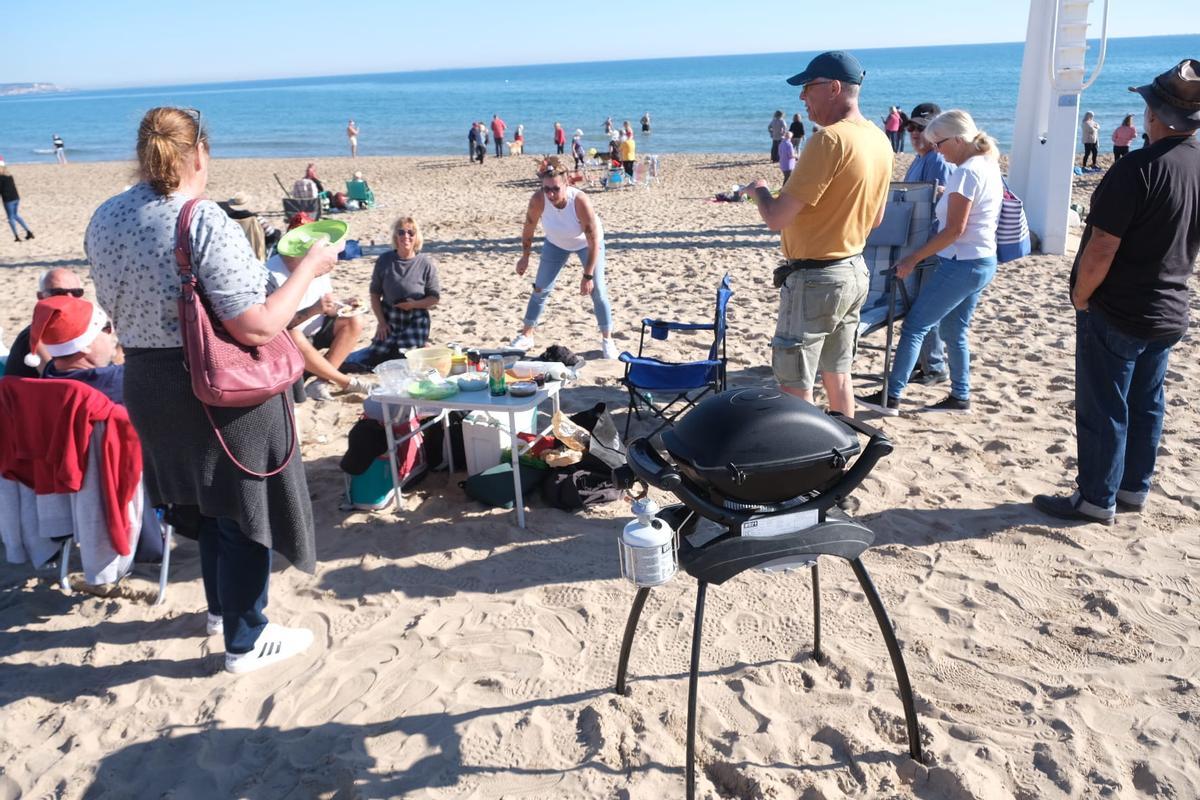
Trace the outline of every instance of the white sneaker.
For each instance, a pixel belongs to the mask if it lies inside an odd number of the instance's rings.
[[[523,350],[528,350],[533,348],[535,343],[533,338],[530,335],[520,334],[511,341],[509,345],[511,348]]]
[[[314,637],[313,632],[306,628],[290,628],[272,623],[268,623],[255,642],[254,649],[244,654],[225,654],[225,668],[229,672],[240,674],[251,672],[276,663],[304,652],[312,644]]]
[[[617,346],[611,337],[602,337],[601,344],[602,357],[606,359],[614,359],[618,358],[619,352]]]
[[[333,398],[329,383],[324,380],[318,379],[309,383],[305,388],[305,392],[306,396],[315,401],[319,402],[332,400]]]
[[[208,636],[223,634],[224,627],[223,622],[223,617],[209,613],[207,614],[206,631]]]

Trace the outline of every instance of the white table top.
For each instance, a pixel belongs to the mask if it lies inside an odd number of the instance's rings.
[[[531,410],[558,393],[562,387],[562,381],[547,381],[545,385],[531,396],[519,398],[506,394],[498,397],[491,396],[487,388],[471,392],[460,391],[451,397],[439,400],[420,399],[403,395],[374,392],[368,397],[388,405],[411,405],[426,409],[467,410],[488,410],[502,412],[519,412]]]

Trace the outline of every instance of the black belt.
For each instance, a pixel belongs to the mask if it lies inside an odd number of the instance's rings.
[[[856,254],[846,257],[826,260],[812,259],[794,259],[788,260],[774,270],[773,279],[774,288],[781,288],[789,276],[796,271],[811,269],[822,269],[847,262],[862,255]]]

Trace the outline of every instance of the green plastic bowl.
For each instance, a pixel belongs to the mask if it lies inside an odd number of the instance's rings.
[[[280,255],[291,257],[300,257],[306,254],[313,244],[317,235],[321,234],[328,235],[330,242],[338,242],[346,233],[349,227],[345,221],[329,219],[331,220],[320,220],[300,226],[288,232],[279,240],[276,249]]]

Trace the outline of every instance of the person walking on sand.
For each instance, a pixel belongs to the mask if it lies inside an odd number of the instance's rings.
[[[838,50],[817,55],[803,71],[786,80],[790,85],[802,87],[800,94],[810,120],[820,125],[799,156],[796,167],[777,199],[761,179],[751,184],[760,216],[771,230],[782,232],[781,245],[788,263],[775,271],[775,286],[781,290],[778,322],[772,342],[772,367],[781,389],[811,402],[818,371],[821,376],[831,410],[853,416],[854,400],[850,378],[861,307],[868,293],[869,273],[862,254],[868,233],[881,223],[894,157],[885,134],[859,111],[859,94],[865,73],[855,56]]]
[[[540,222],[544,237],[536,275],[520,334],[511,341],[511,347],[527,351],[534,346],[533,334],[555,282],[570,256],[576,254],[583,266],[579,295],[590,295],[601,335],[601,352],[605,359],[617,358],[617,349],[611,337],[611,310],[605,280],[605,251],[603,226],[586,194],[569,184],[566,166],[559,157],[548,157],[540,163],[537,174],[541,182],[540,189],[530,198],[521,237],[522,254],[516,265],[516,275],[524,275],[528,269],[534,234]]]
[[[802,121],[799,113],[795,113],[790,124],[789,129],[792,135],[792,143],[794,151],[797,152],[802,149],[804,138],[806,134],[805,127]]]
[[[779,147],[783,137],[783,133],[787,128],[784,118],[784,114],[782,110],[777,110],[768,126],[768,132],[771,138],[771,162],[776,164],[779,163]]]
[[[25,232],[25,240],[33,239],[34,235],[18,211],[20,199],[14,178],[8,171],[5,160],[0,156],[0,199],[3,203],[8,222],[13,233],[15,241],[19,243],[22,239],[18,230],[18,223]]]
[[[65,144],[62,138],[57,133],[53,135],[52,142],[56,159],[58,164],[63,165],[67,165],[67,159],[65,151]]]
[[[503,119],[497,114],[494,114],[491,123],[492,136],[495,150],[495,154],[497,158],[502,157],[507,126]]]
[[[891,106],[889,112],[884,121],[884,129],[895,153],[900,151],[900,143],[902,135],[900,114],[898,106]]]
[[[319,240],[301,257],[291,260],[291,276],[277,291],[267,294],[268,276],[237,223],[205,196],[211,167],[208,137],[197,110],[158,106],[146,112],[139,126],[136,149],[140,182],[99,205],[88,226],[83,243],[99,302],[118,330],[125,349],[124,400],[142,446],[145,486],[153,505],[187,510],[174,517],[177,532],[199,540],[201,574],[208,606],[207,632],[224,638],[226,671],[248,673],[303,653],[314,642],[312,630],[269,622],[266,613],[273,550],[305,573],[316,572],[316,546],[312,507],[302,459],[294,451],[296,433],[289,391],[240,408],[209,407],[196,398],[185,363],[178,302],[177,226],[186,204],[195,199],[190,227],[178,237],[190,248],[192,266],[210,312],[230,337],[247,346],[263,345],[285,331],[312,280],[333,270],[342,245]]]
[[[356,158],[357,154],[359,129],[354,119],[349,119],[346,131],[348,139],[352,158]]]
[[[1088,159],[1090,154],[1093,169],[1097,168],[1098,142],[1100,127],[1092,111],[1086,111],[1081,124],[1081,133],[1083,149],[1083,157],[1080,165],[1081,169],[1086,169],[1088,165]]]
[[[1166,413],[1164,383],[1170,352],[1189,329],[1189,283],[1200,248],[1200,146],[1196,133],[1200,127],[1200,60],[1187,59],[1135,90],[1145,100],[1144,125],[1151,143],[1115,163],[1102,178],[1092,197],[1085,228],[1070,277],[1070,299],[1076,313],[1075,403],[1077,458],[1076,490],[1069,496],[1036,495],[1033,505],[1048,515],[1067,520],[1112,524],[1117,512],[1140,512],[1147,504]]]
[[[560,122],[555,122],[553,138],[557,154],[563,155],[566,142],[566,134]]]

